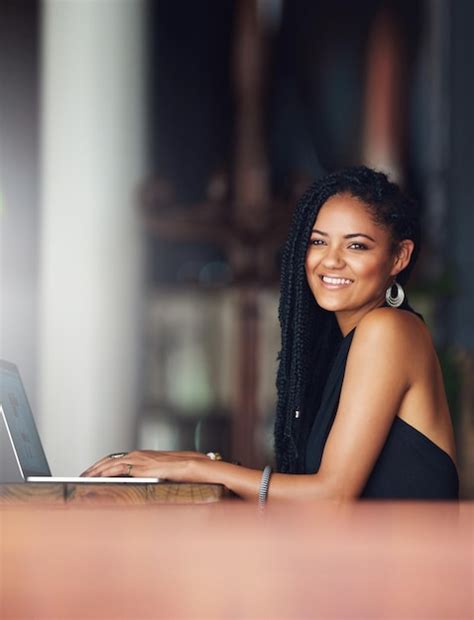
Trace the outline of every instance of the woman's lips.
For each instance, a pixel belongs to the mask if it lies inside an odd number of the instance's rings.
[[[329,289],[336,289],[345,288],[351,285],[353,282],[351,279],[339,277],[335,277],[323,275],[321,275],[320,278],[324,286]]]

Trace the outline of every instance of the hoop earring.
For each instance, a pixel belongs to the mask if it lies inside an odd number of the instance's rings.
[[[405,294],[403,288],[398,282],[394,281],[394,283],[387,288],[385,297],[387,304],[391,307],[397,308],[402,304],[405,298]],[[397,291],[395,296],[392,295],[393,287],[396,287]]]

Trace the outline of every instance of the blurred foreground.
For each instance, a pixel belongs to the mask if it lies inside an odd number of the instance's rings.
[[[321,503],[269,505],[265,513],[258,513],[256,505],[231,500],[202,506],[135,506],[115,508],[110,505],[20,507],[14,504],[0,507],[2,542],[0,565],[0,614],[2,618],[207,618],[394,618],[450,618],[465,619],[473,617],[473,542],[474,504],[362,502],[341,505]]]

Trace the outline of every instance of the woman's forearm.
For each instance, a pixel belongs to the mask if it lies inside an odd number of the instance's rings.
[[[200,460],[195,462],[197,481],[221,484],[244,499],[257,500],[263,471],[248,468],[220,461]],[[336,485],[316,474],[286,474],[274,473],[271,477],[268,495],[268,501],[277,500],[334,499],[339,497]]]

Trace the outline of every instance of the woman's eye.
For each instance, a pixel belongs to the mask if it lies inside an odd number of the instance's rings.
[[[310,241],[310,245],[314,245],[316,246],[325,244],[323,239],[313,239],[311,240]]]
[[[361,250],[367,250],[367,246],[366,245],[362,243],[355,242],[348,246],[352,249]]]

